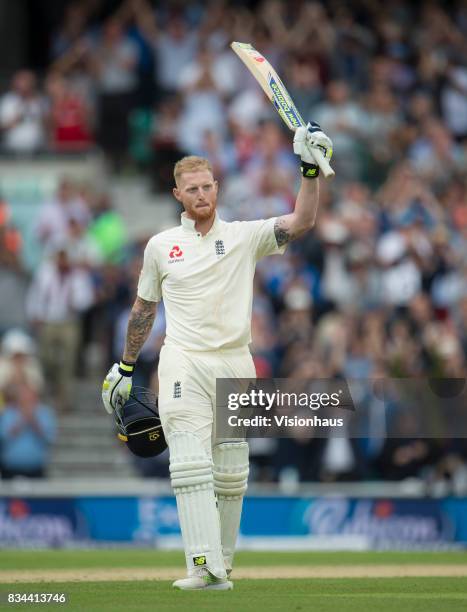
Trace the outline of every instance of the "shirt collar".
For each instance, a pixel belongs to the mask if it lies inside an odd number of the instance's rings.
[[[195,220],[188,218],[184,211],[181,215],[181,224],[184,230],[193,233],[197,233],[195,226]],[[216,211],[214,222],[210,230],[206,235],[209,235],[213,233],[218,229],[220,220],[218,215]]]

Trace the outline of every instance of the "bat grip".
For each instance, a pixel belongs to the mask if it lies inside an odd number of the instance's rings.
[[[332,178],[335,174],[334,170],[331,167],[329,162],[321,151],[315,147],[313,149],[313,155],[325,178]]]

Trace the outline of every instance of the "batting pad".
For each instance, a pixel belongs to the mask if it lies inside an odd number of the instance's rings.
[[[219,515],[217,508],[213,484],[212,462],[205,450],[202,442],[195,434],[188,432],[174,432],[169,435],[167,440],[170,452],[170,471],[172,487],[176,496],[178,512],[185,551],[188,575],[204,574],[203,570],[207,570],[219,578],[225,578],[226,574],[222,552]]]
[[[225,442],[214,447],[213,452],[214,467],[213,471],[214,481],[214,490],[217,497],[221,528],[221,538],[226,569],[231,569],[240,522],[244,494],[247,488],[247,482],[249,470],[249,462],[248,458],[249,450],[247,442]]]

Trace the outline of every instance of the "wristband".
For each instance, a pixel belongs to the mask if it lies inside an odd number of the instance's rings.
[[[300,167],[303,177],[304,177],[308,179],[313,179],[318,177],[319,173],[319,166],[317,165],[308,163],[302,160],[301,163],[301,167]]]
[[[123,376],[131,377],[133,373],[135,367],[135,363],[130,363],[123,360],[121,360],[119,366],[119,373]]]

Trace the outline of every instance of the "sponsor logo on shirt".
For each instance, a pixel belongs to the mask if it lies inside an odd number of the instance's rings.
[[[169,254],[170,260],[169,258],[169,263],[172,263],[184,261],[183,257],[183,252],[178,245],[174,245],[170,251]]]

